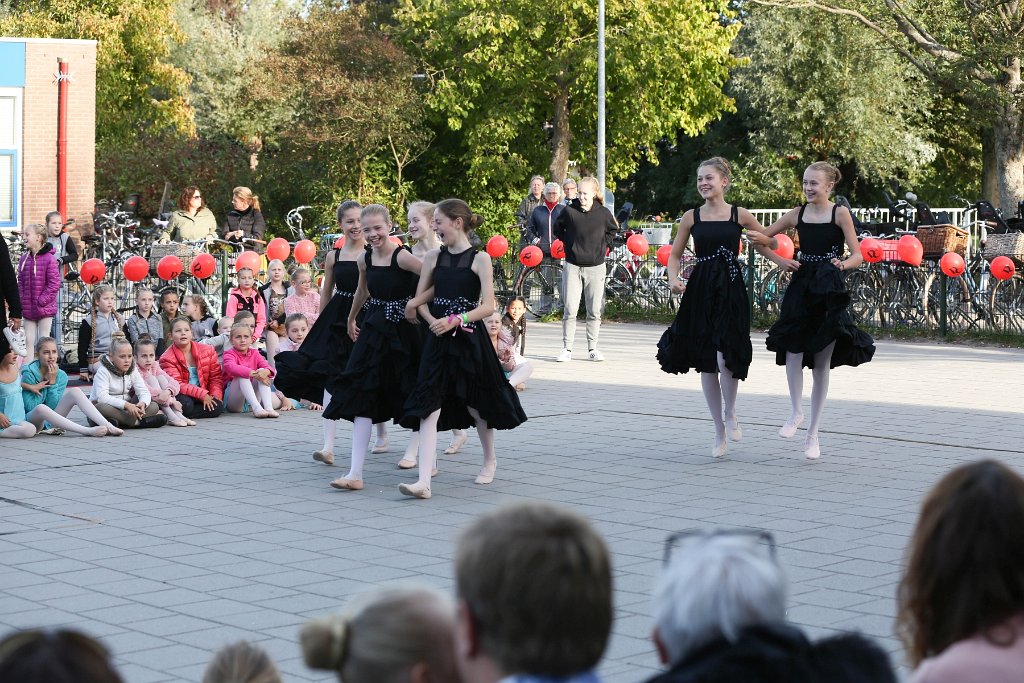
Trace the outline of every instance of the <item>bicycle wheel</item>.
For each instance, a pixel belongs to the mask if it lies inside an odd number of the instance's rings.
[[[883,293],[882,298],[886,305],[890,325],[895,327],[918,328],[925,326],[926,320],[924,313],[924,274],[908,267],[901,267],[894,271],[886,283]]]
[[[770,270],[761,282],[757,295],[758,304],[762,313],[777,318],[781,310],[782,301],[791,279],[790,271],[777,267]]]
[[[635,306],[634,295],[633,277],[623,263],[611,262],[608,266],[605,282],[605,303],[614,302],[621,307],[630,307]]]
[[[968,276],[964,275],[956,278],[946,278],[946,323],[947,331],[955,333],[964,331],[976,326],[979,322],[973,311],[974,309]],[[924,315],[928,324],[935,329],[939,328],[941,320],[941,273],[933,272],[928,275],[924,288]]]
[[[989,308],[992,318],[992,327],[999,332],[1014,334],[1020,334],[1024,329],[1024,281],[1020,276],[1015,274],[1012,278],[997,282],[991,291],[989,302]]]
[[[880,297],[877,278],[871,270],[859,269],[849,273],[846,278],[846,286],[851,298],[850,308],[855,324],[878,324],[877,316]]]
[[[560,307],[560,297],[559,292],[560,278],[556,279],[555,269],[549,266],[547,268],[543,265],[523,270],[517,289],[520,296],[524,299],[527,310],[538,318],[547,315]]]

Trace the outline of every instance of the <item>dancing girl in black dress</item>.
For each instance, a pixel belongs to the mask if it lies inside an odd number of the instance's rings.
[[[399,489],[405,495],[423,499],[431,497],[431,474],[435,466],[437,431],[476,425],[484,453],[484,465],[474,482],[485,485],[493,481],[496,469],[495,429],[512,429],[526,420],[516,392],[507,381],[482,322],[495,309],[491,259],[485,252],[478,252],[471,244],[471,231],[482,223],[482,217],[471,212],[464,200],[448,199],[437,204],[434,216],[435,228],[444,246],[425,257],[416,296],[407,306],[407,317],[412,321],[418,313],[429,326],[415,388],[406,401],[402,426],[420,428],[419,478],[415,484],[400,484]]]
[[[398,246],[389,239],[393,224],[387,208],[377,203],[361,209],[361,224],[364,237],[370,248],[358,263],[359,277],[357,290],[347,320],[349,335],[354,342],[345,371],[334,382],[330,404],[325,407],[324,417],[329,420],[343,419],[353,421],[351,470],[345,475],[330,483],[336,489],[359,490],[363,488],[363,469],[372,425],[401,417],[406,397],[415,384],[422,350],[422,332],[405,317],[406,305],[416,292],[422,264],[407,248]]]
[[[702,207],[685,212],[672,247],[668,268],[668,276],[673,292],[682,296],[675,320],[659,340],[657,357],[663,371],[676,374],[694,369],[700,373],[702,388],[715,428],[712,457],[721,457],[727,452],[728,440],[739,441],[742,435],[735,408],[739,380],[746,378],[752,356],[749,300],[737,256],[742,233],[760,232],[763,228],[747,210],[726,204],[724,194],[731,180],[731,172],[728,162],[719,156],[701,163],[697,173],[697,188],[705,202]],[[690,236],[694,242],[695,264],[688,280],[679,279],[680,262]],[[768,257],[768,248],[758,242],[753,247]]]
[[[791,401],[791,414],[779,431],[780,436],[791,439],[804,419],[801,404],[803,384],[802,367],[812,369],[811,413],[804,445],[805,456],[811,460],[820,457],[818,430],[828,390],[830,369],[841,365],[856,366],[871,360],[875,350],[872,338],[855,326],[849,309],[850,299],[843,277],[846,271],[856,270],[863,261],[850,211],[834,204],[829,198],[841,177],[838,169],[826,162],[815,162],[806,169],[803,178],[803,188],[807,203],[788,212],[764,232],[769,237],[794,226],[798,231],[800,250],[796,260],[781,260],[781,264],[794,273],[783,299],[779,319],[769,331],[766,343],[768,349],[776,352],[776,364],[785,365]],[[850,249],[844,260],[844,245]]]

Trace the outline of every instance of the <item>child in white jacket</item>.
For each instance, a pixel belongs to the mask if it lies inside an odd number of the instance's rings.
[[[160,411],[135,363],[131,344],[121,335],[112,340],[108,354],[103,356],[94,376],[90,398],[104,417],[116,426],[126,428],[163,426],[167,419]]]

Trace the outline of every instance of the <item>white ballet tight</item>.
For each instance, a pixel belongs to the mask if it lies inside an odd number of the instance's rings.
[[[430,488],[432,472],[436,465],[437,424],[441,410],[437,410],[421,420],[419,434],[419,460],[418,483],[421,487]],[[474,419],[484,455],[484,466],[480,473],[489,472],[492,476],[496,466],[495,439],[495,430],[488,427],[487,423],[473,407],[467,410]]]
[[[511,386],[516,387],[520,384],[524,383],[532,374],[534,369],[531,363],[527,361],[525,361],[518,364],[511,373],[508,380]]]
[[[323,437],[323,452],[333,453],[337,421],[324,418],[322,419]],[[325,390],[322,406],[326,409],[331,400],[331,394]]]
[[[736,421],[735,407],[738,390],[738,381],[731,371],[726,367],[723,354],[719,351],[717,355],[718,373],[701,373],[701,381],[703,393],[716,429],[716,447],[724,443],[726,437],[725,420]]]
[[[807,431],[807,437],[816,437],[817,435],[829,387],[831,357],[834,350],[835,342],[833,342],[814,355],[814,368],[812,372],[813,383],[811,395],[811,413]],[[798,422],[802,416],[801,406],[803,386],[803,377],[802,373],[803,353],[787,353],[786,360],[786,370],[791,402],[791,422]]]
[[[345,479],[363,480],[363,469],[368,448],[368,443],[372,429],[372,422],[370,418],[364,417],[356,417],[353,421],[351,451],[351,467],[349,473],[345,475]]]
[[[254,415],[259,415],[264,412],[273,412],[274,408],[273,401],[273,394],[269,386],[259,381],[247,378],[236,378],[232,380],[227,409],[231,412],[241,412],[246,402],[250,405]]]
[[[122,433],[120,429],[114,427],[99,411],[96,407],[80,389],[73,387],[67,387],[64,392],[55,409],[51,412],[56,413],[60,421],[55,421],[44,415],[45,411],[38,411],[40,407],[49,409],[46,405],[39,406],[28,414],[28,420],[34,424],[37,429],[42,429],[45,422],[49,422],[53,425],[63,429],[81,434],[88,434],[81,429],[89,429],[67,419],[73,407],[78,407],[87,418],[96,425],[106,427],[109,434],[114,435]],[[68,427],[65,423],[69,422],[75,427]]]

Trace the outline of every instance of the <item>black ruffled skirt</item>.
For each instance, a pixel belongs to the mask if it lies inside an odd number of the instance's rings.
[[[336,383],[346,368],[354,343],[348,335],[347,322],[353,298],[335,294],[319,316],[298,351],[279,352],[275,357],[276,374],[275,387],[291,398],[301,398],[318,403],[323,403],[325,389],[333,395],[339,388]]]
[[[803,367],[814,368],[814,356],[834,341],[835,345],[829,367],[834,368],[842,365],[855,366],[870,361],[875,351],[873,339],[855,326],[849,309],[850,299],[841,271],[830,263],[804,262],[794,274],[784,296],[779,319],[769,330],[766,345],[769,350],[776,352],[777,365],[785,365],[787,353],[803,353]]]

